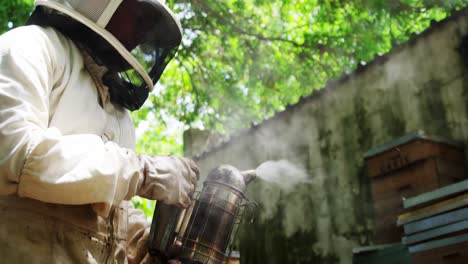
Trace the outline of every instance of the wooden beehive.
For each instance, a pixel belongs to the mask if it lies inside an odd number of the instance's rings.
[[[412,254],[411,257],[411,263],[416,264],[427,264],[431,263],[436,264],[466,264],[468,259],[468,242],[462,242],[433,249]]]
[[[411,254],[412,263],[418,264],[435,263],[433,264],[456,263],[465,263],[468,258],[468,180],[464,180],[405,200],[403,203],[406,212],[398,217],[398,225],[403,226],[405,234],[401,242],[407,246]]]
[[[402,200],[423,193],[457,182],[465,178],[465,159],[463,147],[459,144],[437,137],[426,135],[422,130],[407,135],[370,150],[365,157],[367,164],[368,172],[371,182],[371,191],[373,199],[375,221],[376,225],[375,242],[380,243],[397,243],[401,241],[402,229],[395,224],[399,215],[403,213]]]

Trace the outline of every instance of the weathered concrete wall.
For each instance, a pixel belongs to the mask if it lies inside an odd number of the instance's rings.
[[[312,182],[295,187],[293,192],[286,193],[274,185],[259,181],[249,186],[248,197],[260,204],[259,215],[253,224],[244,226],[240,235],[240,250],[243,264],[328,263],[351,263],[352,247],[371,244],[373,227],[371,197],[363,154],[372,147],[412,131],[421,129],[430,134],[434,134],[468,143],[468,76],[462,62],[462,57],[457,49],[467,32],[468,19],[466,14],[457,16],[435,25],[429,30],[398,49],[336,82],[329,83],[325,89],[301,101],[296,105],[231,140],[223,145],[206,152],[198,160],[204,176],[218,164],[227,163],[243,169],[254,168],[266,160],[286,159],[305,166]]]

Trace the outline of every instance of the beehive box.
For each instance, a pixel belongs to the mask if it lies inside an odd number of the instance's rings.
[[[401,241],[402,229],[396,225],[397,217],[404,212],[402,204],[402,200],[457,182],[465,178],[465,160],[463,148],[460,144],[438,137],[430,136],[421,131],[417,131],[372,149],[366,153],[365,157],[371,184],[371,190],[373,201],[376,227],[375,242],[380,243],[397,243]]]
[[[406,211],[404,214],[399,216],[397,224],[403,226],[406,235],[402,239],[402,243],[409,247],[412,259],[412,263],[418,264],[435,263],[433,264],[456,263],[467,263],[468,257],[468,180],[464,180],[414,197],[409,199],[405,200],[403,204]]]
[[[353,264],[403,264],[410,263],[410,255],[408,249],[405,245],[399,244],[389,244],[391,245],[386,245],[370,246],[358,248],[353,249]]]
[[[411,263],[414,264],[466,264],[468,259],[468,247],[467,234],[454,237],[443,239],[436,241],[431,241],[426,243],[429,247],[433,247],[433,248],[425,250],[424,249],[425,244],[422,244],[421,250],[417,252],[411,253]]]

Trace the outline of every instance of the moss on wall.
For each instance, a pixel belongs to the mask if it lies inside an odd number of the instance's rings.
[[[344,79],[326,92],[300,103],[220,148],[201,157],[198,162],[204,175],[218,164],[228,163],[243,169],[250,169],[267,160],[286,159],[304,166],[309,174],[310,182],[298,185],[291,193],[266,182],[258,181],[249,186],[246,196],[259,203],[256,222],[243,225],[238,241],[242,264],[329,263],[351,263],[352,248],[372,243],[373,223],[372,199],[363,155],[371,148],[417,129],[423,129],[430,134],[435,134],[463,141],[468,139],[468,78],[458,53],[454,52],[460,38],[457,34],[468,31],[465,27],[468,23],[465,17],[460,18],[425,35],[391,55],[385,62],[372,64],[351,78]],[[459,92],[462,96],[454,96],[450,94]],[[421,64],[429,59],[431,63]]]

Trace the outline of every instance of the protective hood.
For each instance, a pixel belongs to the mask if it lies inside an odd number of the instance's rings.
[[[96,41],[91,37],[87,39],[78,39],[83,45],[87,47],[97,62],[107,67],[110,71],[103,77],[103,82],[109,87],[112,100],[132,111],[140,108],[159,79],[166,66],[175,54],[182,38],[182,29],[179,21],[168,7],[160,0],[35,0],[36,7],[43,7],[56,11],[69,17],[83,25],[98,35],[100,40]],[[118,8],[124,1],[131,1],[131,8]],[[114,25],[112,18],[118,14],[123,20]],[[77,36],[69,28],[67,33]],[[56,24],[58,28],[63,27],[61,22]],[[124,19],[129,17],[129,21]]]

